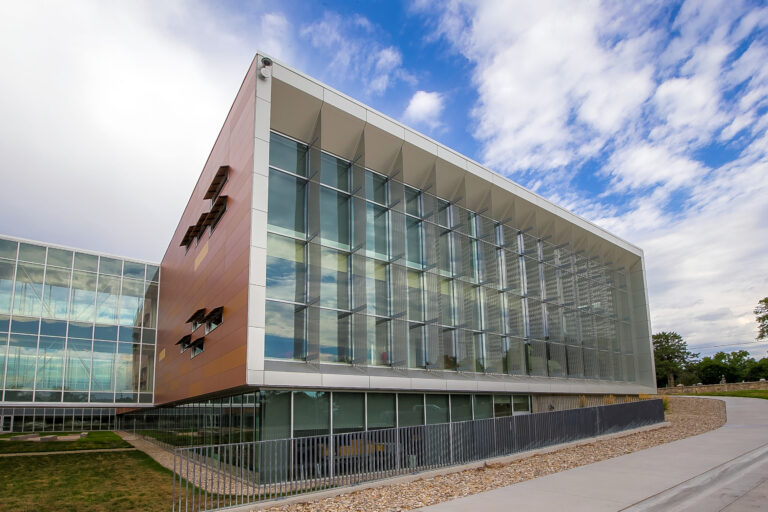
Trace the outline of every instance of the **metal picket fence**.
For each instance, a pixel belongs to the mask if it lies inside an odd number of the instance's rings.
[[[657,423],[664,420],[662,401],[654,399],[629,403],[461,422],[394,428],[265,441],[174,448],[173,512],[211,511],[337,487],[496,457]]]

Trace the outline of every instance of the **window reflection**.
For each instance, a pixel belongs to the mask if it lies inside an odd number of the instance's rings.
[[[319,339],[320,361],[325,362],[352,362],[352,356],[350,344],[350,315],[333,310],[319,309]]]
[[[0,314],[4,313],[7,314],[11,312],[11,302],[13,286],[14,263],[0,260]]]
[[[96,322],[104,324],[117,324],[118,312],[118,300],[120,288],[120,278],[103,275],[100,275],[98,280],[96,304]]]
[[[349,281],[349,254],[326,248],[321,248],[321,271],[320,296],[320,305],[325,307],[341,309],[349,309],[350,298]]]
[[[303,237],[305,232],[305,183],[300,179],[275,170],[270,170],[269,179],[268,204],[268,223],[270,230],[292,236]]]
[[[44,318],[62,319],[63,320],[67,319],[69,303],[70,270],[62,270],[53,268],[49,268],[46,273],[42,313]]]
[[[27,263],[19,263],[17,267],[16,282],[14,298],[13,314],[17,315],[32,316],[40,316],[41,312],[41,301],[42,297],[44,266]]]
[[[350,240],[350,215],[349,196],[345,195],[329,189],[321,188],[319,193],[320,195],[320,210],[322,213],[320,220],[320,234],[322,242],[338,248],[349,248]]]
[[[37,357],[37,366],[36,389],[51,390],[61,390],[62,387],[65,339],[56,337],[41,336],[39,340],[39,345]]]
[[[267,297],[270,298],[301,302],[304,298],[304,287],[306,279],[305,272],[305,244],[285,237],[272,234],[268,234],[267,245]]]

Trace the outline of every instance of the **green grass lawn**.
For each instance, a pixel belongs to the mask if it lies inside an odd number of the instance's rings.
[[[0,454],[57,451],[84,450],[100,449],[123,448],[131,448],[130,444],[124,441],[116,433],[105,431],[97,431],[89,433],[87,437],[73,441],[40,442],[24,441],[0,441]],[[18,433],[5,435],[2,437],[8,437],[12,435],[19,435]],[[49,435],[57,433],[42,433],[42,435]]]
[[[28,457],[0,457],[0,510],[24,512],[116,512],[166,512],[170,510],[172,493],[172,473],[158,464],[141,451],[130,452],[69,454]]]
[[[709,396],[719,396],[740,397],[755,398],[768,399],[768,390],[744,390],[740,391],[720,392],[699,393],[698,395]]]

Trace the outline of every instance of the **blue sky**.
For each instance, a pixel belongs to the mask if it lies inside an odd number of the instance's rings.
[[[311,2],[281,1],[4,2],[0,7],[0,150],[5,197],[0,207],[0,231],[4,233],[159,261],[254,52],[260,49],[444,143],[645,249],[653,331],[677,330],[702,354],[745,347],[758,357],[766,355],[767,344],[756,345],[753,307],[768,291],[768,10],[764,2],[717,1],[653,2],[509,1]]]

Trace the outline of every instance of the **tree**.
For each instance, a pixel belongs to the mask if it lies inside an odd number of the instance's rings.
[[[768,338],[768,296],[758,301],[758,304],[754,311],[758,325],[758,333],[757,340],[760,340]]]
[[[674,332],[660,332],[652,336],[654,349],[654,355],[656,368],[657,386],[662,387],[668,384],[671,376],[678,379],[684,374],[690,372],[695,364],[699,354],[696,354],[689,351],[686,343],[678,333]]]
[[[748,366],[746,376],[746,380],[751,381],[757,381],[761,379],[768,379],[768,358],[763,358],[758,361]]]
[[[728,353],[719,352],[714,355],[713,359],[723,364],[725,369],[723,373],[728,383],[743,381],[746,377],[750,366],[756,364],[755,360],[751,358],[749,352],[745,350],[739,350]]]
[[[697,364],[697,372],[702,383],[705,384],[716,384],[720,383],[721,379],[728,371],[728,367],[723,362],[712,357],[705,357]]]

